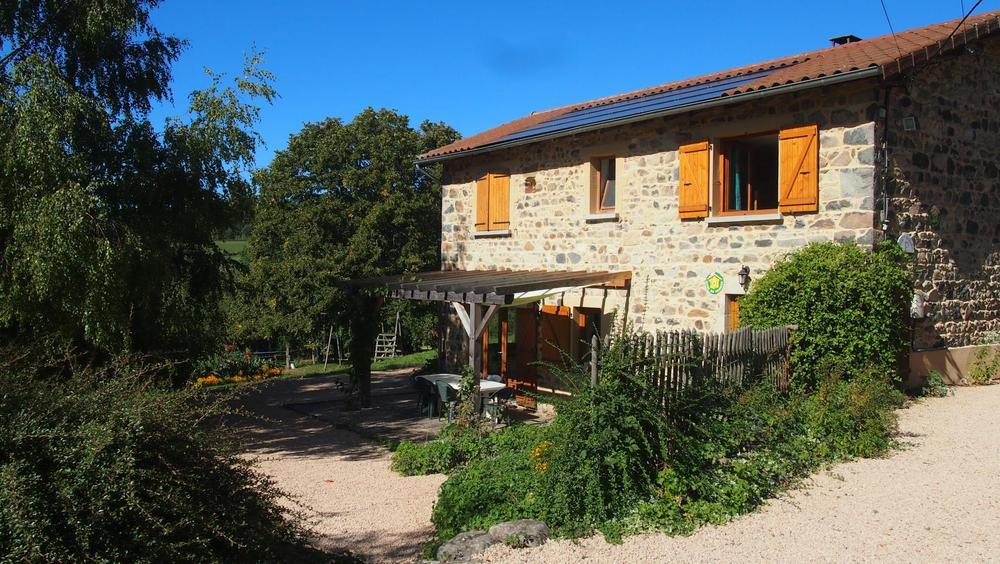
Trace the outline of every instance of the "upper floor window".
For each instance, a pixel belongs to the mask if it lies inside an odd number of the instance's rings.
[[[813,212],[818,211],[818,126],[811,125],[781,130],[777,133],[763,134],[718,140],[714,143],[707,141],[685,145],[679,148],[680,172],[679,201],[679,214],[682,219],[708,217],[710,209],[713,215]],[[713,154],[717,157],[715,169],[712,168]]]
[[[509,215],[509,175],[490,173],[479,178],[476,183],[476,212],[475,231],[495,231],[508,230],[510,226]]]
[[[734,214],[778,211],[778,134],[769,134],[721,140],[719,146],[716,174],[716,204],[714,208],[719,214]]]
[[[615,157],[611,156],[591,159],[591,211],[597,213],[614,211],[616,202],[615,172]]]

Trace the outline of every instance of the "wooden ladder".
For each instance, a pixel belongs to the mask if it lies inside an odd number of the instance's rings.
[[[397,356],[397,340],[400,330],[399,317],[399,313],[397,313],[393,332],[383,332],[378,335],[376,342],[374,360],[390,358]]]

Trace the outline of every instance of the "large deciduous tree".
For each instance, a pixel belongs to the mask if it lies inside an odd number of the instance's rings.
[[[152,102],[167,98],[171,65],[185,44],[179,39],[163,35],[150,24],[149,13],[158,0],[19,0],[0,4],[0,196],[0,331],[15,339],[57,338],[55,342],[96,352],[145,351],[192,351],[204,346],[218,320],[217,304],[232,272],[226,258],[213,243],[212,232],[237,217],[235,202],[245,200],[250,192],[246,176],[259,138],[252,130],[259,116],[253,99],[272,99],[271,76],[259,68],[260,57],[253,53],[233,86],[224,85],[222,76],[211,75],[211,86],[190,96],[190,112],[156,130],[147,118]]]
[[[346,279],[436,268],[439,261],[440,229],[440,184],[414,168],[415,156],[459,138],[457,132],[446,124],[426,122],[412,128],[407,117],[391,110],[368,108],[347,124],[336,118],[309,124],[290,138],[288,149],[279,152],[270,166],[255,175],[260,190],[256,221],[248,246],[250,267],[246,282],[243,329],[258,336],[288,342],[303,342],[333,323],[351,322],[354,380],[360,387],[363,405],[368,402],[368,360],[378,321],[375,314],[377,295],[346,296],[335,284]]]

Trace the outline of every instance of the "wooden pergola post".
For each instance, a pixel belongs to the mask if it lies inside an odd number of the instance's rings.
[[[499,309],[499,305],[491,304],[484,309],[483,304],[469,303],[469,309],[467,310],[464,302],[451,302],[462,323],[468,339],[469,353],[469,365],[474,375],[481,379],[484,359],[480,340],[488,324],[495,315]]]

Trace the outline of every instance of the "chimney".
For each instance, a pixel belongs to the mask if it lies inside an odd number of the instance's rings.
[[[835,37],[829,39],[833,46],[839,46],[851,43],[858,42],[862,40],[860,37],[850,34],[846,35]]]

